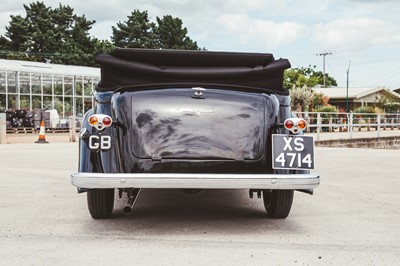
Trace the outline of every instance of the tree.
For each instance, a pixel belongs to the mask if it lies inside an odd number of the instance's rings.
[[[10,26],[6,27],[6,31],[5,36],[1,36],[2,40],[2,50],[3,48],[8,49],[10,49],[14,51],[20,51],[25,49],[24,44],[28,41],[29,37],[28,22],[23,18],[19,15],[15,16],[11,16]]]
[[[188,31],[186,27],[183,27],[183,23],[181,19],[177,18],[173,18],[171,15],[167,15],[162,18],[157,17],[157,27],[154,28],[154,32],[158,40],[157,48],[168,49],[198,50],[199,50],[197,43],[191,40],[187,35]]]
[[[291,104],[291,108],[293,111],[300,112],[306,111],[313,100],[313,93],[310,89],[305,86],[301,87],[295,87],[290,90]]]
[[[323,73],[320,71],[315,71],[316,66],[310,66],[306,68],[300,67],[302,68],[293,68],[285,71],[284,76],[284,86],[286,89],[290,89],[294,87],[301,87],[306,86],[310,88],[314,87],[318,85],[323,85]],[[337,82],[334,78],[329,76],[329,74],[325,74],[326,82],[326,86],[337,86]]]
[[[128,17],[128,20],[123,22],[118,22],[116,27],[112,27],[113,34],[112,39],[114,45],[118,47],[131,48],[142,48],[165,49],[173,49],[200,50],[196,43],[187,36],[188,31],[186,27],[183,27],[183,23],[181,19],[172,17],[171,15],[166,15],[161,18],[157,17],[156,19],[156,23],[150,21],[147,11],[134,10]]]
[[[394,96],[388,93],[383,92],[381,93],[380,93],[374,103],[375,106],[383,110],[388,113],[400,112],[400,103],[397,97]]]
[[[114,45],[118,47],[131,48],[155,48],[156,44],[155,36],[154,32],[155,24],[149,21],[149,17],[147,11],[142,12],[138,10],[134,10],[128,17],[128,20],[123,22],[118,22],[116,27],[113,26],[112,29],[113,34],[111,38]]]
[[[54,63],[84,65],[94,65],[94,61],[95,53],[102,52],[100,48],[107,48],[111,45],[90,36],[89,31],[95,22],[94,20],[89,20],[84,16],[75,15],[72,7],[60,5],[53,9],[47,6],[42,2],[36,2],[28,5],[23,5],[26,12],[25,17],[21,16],[11,16],[10,24],[6,29],[4,36],[0,36],[0,44],[1,56],[4,58],[37,61],[50,61]]]
[[[313,95],[312,106],[313,109],[317,109],[321,108],[325,106],[328,106],[329,98],[328,96],[324,94],[319,92],[313,91]]]

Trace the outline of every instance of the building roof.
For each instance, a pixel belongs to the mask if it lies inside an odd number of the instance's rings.
[[[37,62],[16,60],[0,59],[0,70],[17,71],[23,72],[40,73],[54,74],[67,75],[83,76],[96,77],[100,77],[100,68],[89,67],[81,66],[67,65],[53,64]]]
[[[400,94],[386,88],[386,87],[377,86],[375,87],[349,87],[348,90],[348,98],[353,99],[359,99],[374,93],[384,91],[396,97],[400,98]],[[347,89],[346,87],[336,87],[322,88],[316,87],[312,89],[315,91],[320,92],[326,95],[331,99],[346,99]]]

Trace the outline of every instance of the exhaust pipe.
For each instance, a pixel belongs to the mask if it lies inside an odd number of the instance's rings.
[[[133,209],[139,195],[141,189],[133,189],[128,192],[128,200],[124,208],[123,207],[123,212],[127,215],[131,213]]]

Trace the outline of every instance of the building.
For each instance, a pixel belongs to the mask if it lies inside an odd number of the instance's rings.
[[[312,89],[315,91],[320,92],[324,94],[329,97],[329,104],[338,107],[339,110],[344,111],[346,110],[346,96],[348,95],[349,110],[353,110],[361,106],[367,106],[372,105],[378,100],[380,96],[389,95],[394,97],[400,100],[400,94],[397,93],[384,87],[377,86],[375,87],[349,87],[347,92],[347,87],[337,87],[321,88],[317,87]]]
[[[36,62],[13,60],[0,59],[0,110],[13,110],[17,109],[32,110],[37,108],[47,110],[56,109],[62,118],[70,115],[81,116],[93,106],[93,92],[100,79],[100,69],[91,67],[73,66],[44,63]]]

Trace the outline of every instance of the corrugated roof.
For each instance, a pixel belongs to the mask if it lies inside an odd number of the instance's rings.
[[[43,73],[55,74],[70,75],[81,76],[100,77],[100,68],[89,67],[81,66],[65,65],[44,63],[39,62],[25,61],[16,60],[0,59],[0,70],[18,71],[22,72]]]
[[[395,96],[400,98],[399,94],[384,87],[377,86],[379,87],[349,87],[348,90],[348,97],[350,98],[354,98],[358,99],[377,92],[381,91],[385,91]],[[314,88],[312,89],[318,92],[321,92],[326,95],[331,99],[337,99],[346,98],[346,92],[347,88],[345,87],[332,87],[328,88]]]

